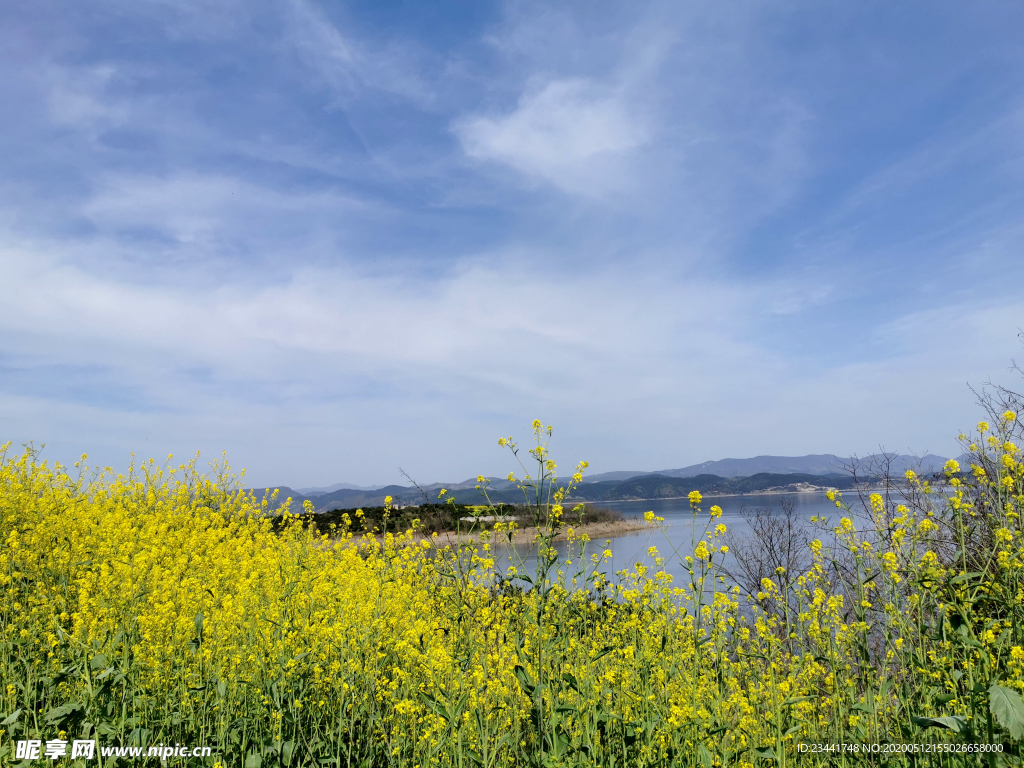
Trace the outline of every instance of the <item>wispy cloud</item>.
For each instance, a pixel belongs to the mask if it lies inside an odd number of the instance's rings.
[[[286,38],[307,65],[334,90],[338,97],[350,97],[362,94],[365,90],[386,92],[426,107],[434,100],[430,83],[421,76],[415,54],[417,50],[413,40],[391,41],[380,47],[372,47],[343,33],[329,18],[321,8],[308,0],[286,0]]]
[[[80,131],[102,128],[125,124],[129,117],[129,111],[123,104],[119,104],[106,97],[104,91],[115,75],[115,67],[105,64],[80,68],[50,66],[42,74],[43,85],[47,90],[50,113],[55,123],[72,127]]]
[[[238,247],[242,242],[276,236],[268,230],[268,224],[278,227],[290,217],[299,217],[308,225],[326,218],[334,220],[348,212],[368,213],[373,207],[371,202],[330,191],[298,190],[288,191],[222,175],[183,173],[164,178],[151,176],[119,175],[97,181],[97,191],[81,206],[81,213],[100,229],[111,234],[128,231],[148,232],[181,245]],[[225,243],[225,234],[233,241]]]

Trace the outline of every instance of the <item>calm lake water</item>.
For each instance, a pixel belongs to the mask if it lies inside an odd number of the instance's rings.
[[[610,548],[614,556],[604,565],[609,576],[621,570],[628,570],[641,563],[654,568],[653,559],[646,553],[652,545],[667,559],[666,570],[674,575],[677,583],[685,583],[688,578],[682,558],[692,552],[694,516],[686,499],[621,502],[602,502],[597,505],[620,511],[625,518],[642,517],[647,510],[664,519],[663,530],[652,526],[648,529],[628,532],[611,538]],[[701,535],[710,518],[707,511],[713,504],[722,507],[723,516],[710,526],[712,530],[717,523],[724,523],[732,535],[743,536],[750,531],[743,514],[759,507],[781,512],[782,499],[792,499],[800,519],[807,521],[813,516],[839,517],[837,507],[822,493],[798,493],[794,494],[755,494],[721,497],[705,497],[697,521],[697,538]],[[532,571],[536,561],[529,546],[518,547],[518,554]],[[508,552],[498,548],[498,566],[503,570],[513,561]],[[605,547],[605,538],[588,544],[588,552],[601,552]],[[563,557],[569,545],[560,541],[556,546]]]

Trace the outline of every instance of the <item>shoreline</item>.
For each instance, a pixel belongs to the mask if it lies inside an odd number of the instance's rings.
[[[576,535],[587,535],[591,542],[613,538],[636,530],[653,529],[641,516],[618,521],[591,523],[572,526],[567,524],[552,541],[559,542],[568,540],[568,528],[572,528]],[[480,535],[486,531],[482,529],[471,533],[464,532],[460,534],[453,531],[439,532],[435,535],[418,533],[413,536],[413,542],[429,541],[440,547],[463,544],[480,541]],[[511,542],[512,546],[533,544],[538,531],[537,527],[531,526],[516,531]],[[506,534],[494,535],[494,531],[487,531],[493,535],[489,540],[492,547],[507,548],[510,544]]]

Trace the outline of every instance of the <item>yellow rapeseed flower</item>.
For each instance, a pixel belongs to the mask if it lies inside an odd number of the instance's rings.
[[[710,553],[704,541],[702,539],[696,546],[694,550],[694,556],[700,560],[705,561],[710,559]]]

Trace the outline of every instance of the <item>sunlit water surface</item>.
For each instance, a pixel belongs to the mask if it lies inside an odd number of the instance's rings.
[[[783,499],[793,500],[798,518],[808,522],[812,516],[838,517],[836,506],[822,493],[796,493],[792,494],[751,494],[739,496],[705,497],[696,520],[687,499],[611,502],[602,502],[598,505],[621,512],[625,518],[643,518],[644,512],[651,511],[665,520],[659,527],[651,526],[612,537],[607,547],[614,554],[602,567],[612,579],[617,572],[633,570],[638,563],[655,569],[654,558],[647,553],[653,545],[666,560],[665,570],[674,576],[676,584],[688,583],[689,578],[683,558],[692,553],[693,546],[706,529],[713,530],[718,523],[725,524],[731,537],[744,538],[750,535],[750,527],[744,515],[760,507],[781,514]],[[503,547],[496,550],[498,568],[503,572],[509,565],[522,559],[528,571],[532,573],[536,566],[535,548],[529,545],[517,546],[515,556]],[[607,538],[600,538],[587,544],[587,553],[601,553],[606,547]],[[713,505],[721,507],[723,514],[719,520],[711,521],[707,510]],[[566,542],[558,542],[555,546],[563,560],[571,550]],[[578,545],[574,545],[573,557],[578,551]]]

